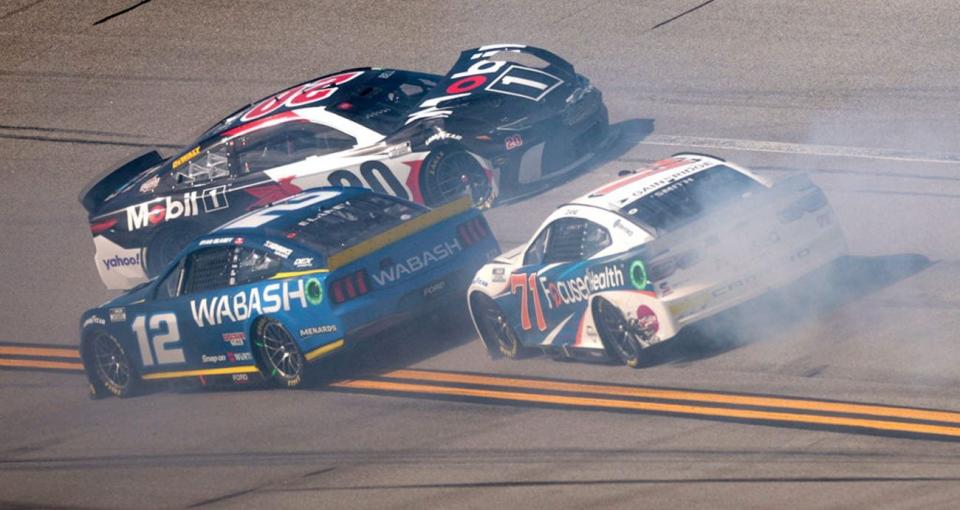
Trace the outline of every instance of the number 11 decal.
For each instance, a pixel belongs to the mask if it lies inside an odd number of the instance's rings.
[[[521,289],[521,326],[524,331],[532,329],[532,325],[529,314],[529,305],[528,292],[533,295],[534,308],[537,324],[539,331],[544,331],[548,328],[543,314],[541,302],[537,288],[537,274],[533,273],[529,275],[521,273],[519,274],[511,274],[510,285],[511,294],[517,294],[517,289]]]

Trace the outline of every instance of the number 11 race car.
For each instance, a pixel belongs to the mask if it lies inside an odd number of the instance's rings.
[[[284,90],[247,106],[220,121],[183,150],[166,160],[151,150],[90,183],[79,196],[87,212],[96,250],[95,262],[102,280],[111,289],[126,289],[156,275],[177,252],[196,237],[236,217],[303,190],[324,186],[360,186],[434,207],[468,192],[477,206],[488,207],[500,194],[577,169],[607,142],[608,117],[600,92],[568,62],[547,50],[509,43],[466,50],[446,76],[391,69],[358,68],[327,75]],[[535,60],[538,65],[515,63],[520,59]]]
[[[289,387],[298,386],[309,363],[412,317],[463,303],[464,292],[477,269],[500,252],[485,220],[466,197],[432,210],[414,203],[361,188],[319,188],[246,215],[192,242],[157,278],[81,316],[81,355],[94,396],[129,396],[146,382],[177,379],[207,380],[226,378],[240,384],[261,377]]]
[[[467,294],[472,317],[482,340],[491,356],[517,357],[523,350],[540,349],[559,357],[612,358],[634,367],[642,364],[646,348],[675,336],[681,328],[795,280],[846,253],[846,242],[824,194],[804,174],[772,184],[747,170],[717,158],[695,154],[679,154],[632,173],[555,210],[528,243],[485,265],[477,274]]]

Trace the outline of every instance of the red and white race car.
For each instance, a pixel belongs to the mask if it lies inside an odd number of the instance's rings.
[[[525,350],[539,349],[558,356],[611,357],[631,366],[641,365],[647,347],[674,337],[682,328],[792,281],[846,254],[846,242],[824,193],[803,174],[773,184],[748,170],[713,156],[683,153],[632,172],[561,207],[551,214],[527,243],[490,262],[478,272],[468,292],[471,313],[480,337],[491,355],[514,357]]]

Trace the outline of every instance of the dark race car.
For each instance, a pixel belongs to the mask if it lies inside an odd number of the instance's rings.
[[[422,314],[465,307],[462,297],[476,270],[500,251],[481,213],[464,197],[434,209],[362,188],[318,188],[241,217],[194,241],[155,279],[83,314],[81,318],[81,354],[95,396],[128,396],[150,381],[225,379],[243,383],[262,376],[284,386],[297,386],[312,361],[344,350],[359,341]]]
[[[242,214],[307,189],[325,186],[359,186],[436,207],[468,191],[477,207],[489,207],[500,194],[574,170],[595,153],[607,139],[608,121],[601,94],[565,60],[546,50],[520,45],[495,45],[465,51],[446,76],[390,69],[359,68],[328,75],[296,86],[246,106],[221,121],[180,152],[165,160],[155,150],[145,153],[89,184],[79,197],[88,212],[96,249],[96,263],[102,280],[109,288],[126,289],[155,275],[182,247],[199,235]],[[516,63],[519,59],[538,61],[539,65]]]

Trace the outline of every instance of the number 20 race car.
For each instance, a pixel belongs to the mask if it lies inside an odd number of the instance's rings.
[[[846,242],[823,192],[803,174],[772,185],[753,173],[717,158],[694,154],[680,154],[631,173],[560,208],[552,213],[529,242],[482,267],[468,291],[471,316],[490,355],[513,357],[534,347],[559,357],[612,358],[634,367],[642,364],[645,348],[674,337],[681,328],[792,281],[846,253]]]
[[[476,270],[500,252],[485,220],[466,196],[432,210],[414,203],[361,188],[320,188],[245,215],[192,242],[158,277],[85,314],[81,318],[81,355],[94,396],[129,396],[147,381],[178,379],[231,379],[239,384],[261,376],[285,386],[298,386],[308,363],[335,352],[413,316],[453,305],[463,306],[463,295]]]
[[[219,122],[182,151],[165,160],[155,151],[147,152],[88,184],[79,197],[87,212],[96,250],[95,261],[102,280],[111,289],[126,289],[156,275],[177,252],[196,237],[244,213],[304,190],[324,186],[360,186],[435,207],[469,191],[477,207],[489,206],[500,194],[577,169],[607,141],[608,119],[600,92],[568,62],[544,49],[508,44],[466,50],[446,76],[391,69],[358,68],[324,76],[288,89],[248,105]],[[520,65],[519,59],[535,60],[543,65]]]

